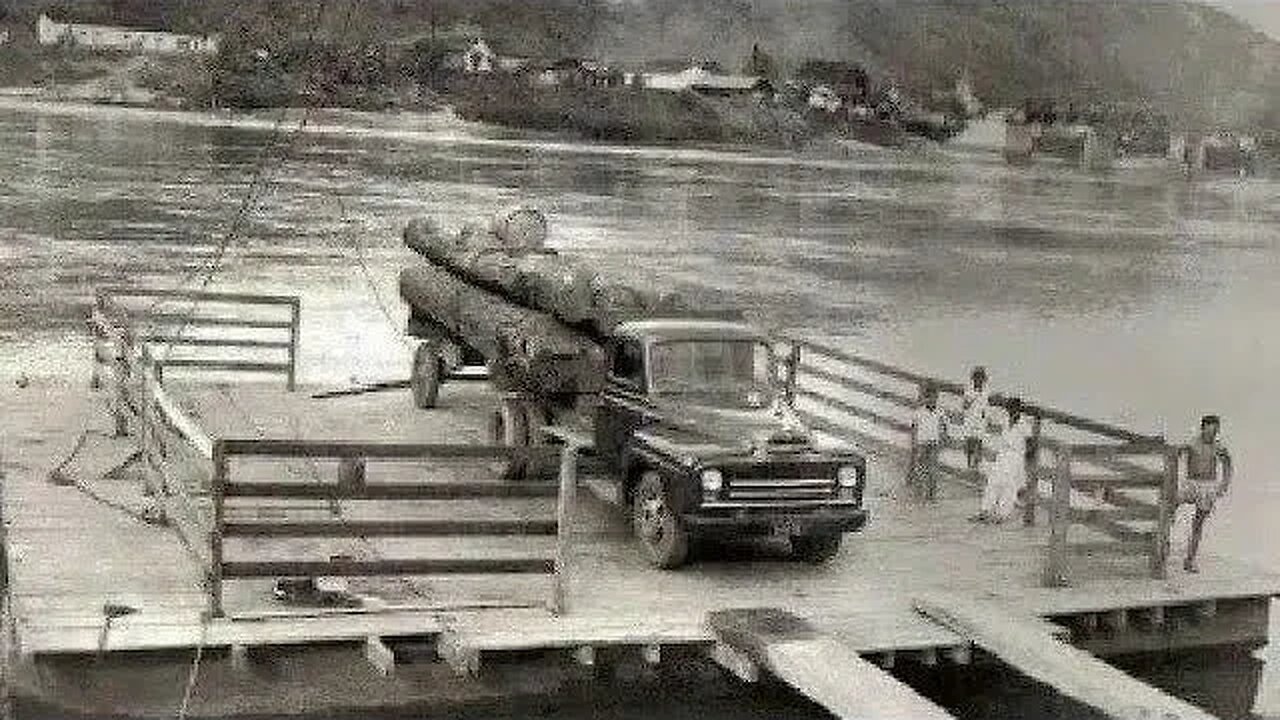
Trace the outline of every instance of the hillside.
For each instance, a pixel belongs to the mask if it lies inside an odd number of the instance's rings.
[[[1280,43],[1218,9],[1188,2],[1124,2],[1031,0],[1017,4],[1000,0],[808,0],[802,4],[783,0],[623,0],[614,24],[597,38],[596,52],[631,60],[699,55],[740,66],[754,42],[791,64],[812,56],[860,62],[879,74],[892,76],[917,93],[952,85],[960,69],[968,69],[977,94],[992,104],[1011,104],[1033,95],[1087,100],[1148,99],[1182,122],[1243,126],[1280,125]]]
[[[255,48],[288,48],[281,53],[322,65],[368,56],[371,46],[394,46],[397,66],[370,73],[367,67],[342,71],[360,82],[385,83],[414,71],[403,55],[437,32],[463,24],[481,31],[500,52],[544,58],[589,55],[615,63],[694,57],[716,60],[726,67],[741,68],[754,43],[765,49],[785,72],[812,58],[858,61],[879,78],[892,77],[910,92],[924,97],[935,89],[951,87],[960,71],[968,71],[977,94],[991,105],[1013,104],[1031,96],[1083,100],[1147,100],[1182,124],[1258,128],[1280,126],[1280,43],[1218,9],[1190,2],[1011,0],[395,0],[95,0],[0,0],[0,20],[27,23],[44,8],[83,19],[225,34],[230,51],[243,53]],[[222,62],[220,71],[233,79],[244,63]],[[304,43],[323,43],[323,53],[296,51]]]

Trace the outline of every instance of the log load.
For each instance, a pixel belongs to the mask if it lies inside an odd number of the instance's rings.
[[[422,315],[479,352],[488,360],[495,383],[502,389],[549,395],[599,392],[607,370],[603,350],[593,339],[566,326],[550,315],[513,304],[506,298],[470,283],[445,269],[428,263],[421,263],[403,270],[400,277],[400,293],[415,315]]]
[[[474,226],[466,226],[457,234],[446,233],[433,220],[424,218],[410,222],[404,232],[404,244],[431,262],[511,302],[546,313],[597,338],[606,338],[620,321],[648,317],[687,317],[708,316],[741,318],[736,312],[710,311],[677,293],[643,290],[607,279],[548,249],[513,251],[513,244],[499,241],[495,234],[485,232]]]

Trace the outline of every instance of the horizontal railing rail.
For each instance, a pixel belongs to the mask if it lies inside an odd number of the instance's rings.
[[[164,351],[154,353],[153,359],[160,374],[168,369],[201,372],[283,375],[290,391],[296,388],[300,318],[300,300],[293,296],[189,290],[108,286],[96,290],[93,314],[105,316],[130,330],[131,342]]]
[[[564,611],[564,579],[569,549],[568,514],[576,484],[576,451],[575,447],[538,446],[526,447],[258,439],[219,439],[214,446],[212,494],[215,521],[209,538],[211,558],[210,609],[215,616],[224,614],[224,581],[266,577],[307,576],[361,577],[411,575],[489,575],[534,574],[551,576],[551,592],[546,604],[554,613]],[[287,557],[269,560],[229,558],[228,540],[239,538],[265,542],[293,539],[448,538],[454,540],[538,538],[554,539],[554,547],[541,552],[521,545],[522,552],[505,556],[487,547],[483,556],[459,557],[455,548],[447,557],[372,557],[357,559],[335,555],[326,560],[292,556],[303,551],[289,546],[275,549]],[[380,502],[376,518],[351,518],[332,508],[333,516],[323,520],[290,518],[232,518],[234,501],[246,499],[280,501],[315,499]],[[369,467],[378,463],[420,463],[426,468],[455,460],[498,461],[507,467],[493,480],[428,479],[422,482],[368,482]],[[337,462],[337,472],[326,480],[315,473],[310,481],[255,481],[235,477],[234,463],[238,457],[271,463],[293,460]],[[410,516],[420,500],[441,501],[484,500],[487,515],[471,518],[467,509],[445,510],[445,516],[429,518]],[[555,499],[554,507],[533,508],[517,505],[520,512],[514,517],[492,517],[503,501]]]
[[[1066,554],[1085,552],[1125,552],[1149,556],[1153,575],[1162,576],[1167,557],[1169,528],[1177,501],[1176,451],[1162,438],[1020,398],[1023,412],[1032,419],[1032,435],[1028,442],[1027,482],[1021,493],[1024,524],[1035,525],[1038,506],[1050,517],[1050,549],[1045,578],[1051,585],[1066,582]],[[938,389],[943,407],[953,420],[960,418],[964,384],[915,372],[845,350],[794,336],[782,336],[790,346],[785,368],[789,381],[789,397],[799,416],[816,431],[906,459],[911,440],[911,414],[928,386]],[[939,468],[950,476],[974,486],[985,479],[956,458],[964,447],[962,439],[950,438]],[[1066,531],[1072,525],[1087,527],[1107,540],[1080,540]],[[1010,397],[993,393],[991,405],[1008,408]],[[1070,459],[1063,469],[1053,465],[1062,455]],[[1063,496],[1058,485],[1065,482],[1068,490]],[[995,456],[984,448],[984,460]]]

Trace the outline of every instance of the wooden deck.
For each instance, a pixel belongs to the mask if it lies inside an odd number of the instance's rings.
[[[925,506],[897,494],[903,470],[889,457],[873,459],[867,500],[872,518],[866,531],[850,536],[836,561],[822,567],[798,564],[770,542],[705,549],[690,567],[675,572],[650,569],[634,546],[625,517],[584,491],[572,511],[573,543],[567,570],[566,614],[558,618],[541,609],[513,608],[545,593],[545,577],[351,579],[350,590],[376,612],[285,606],[273,597],[269,580],[228,581],[227,617],[209,620],[202,565],[172,529],[145,524],[137,516],[147,504],[138,482],[101,477],[128,453],[111,435],[112,421],[97,399],[79,386],[40,385],[6,392],[3,440],[3,514],[13,623],[19,650],[24,657],[140,649],[240,648],[334,641],[359,642],[365,658],[379,657],[378,642],[438,640],[441,654],[463,673],[480,672],[487,655],[562,648],[585,663],[583,648],[621,646],[655,659],[669,646],[711,648],[717,639],[706,621],[712,611],[748,607],[785,607],[849,650],[883,663],[968,661],[973,639],[916,611],[916,602],[943,594],[999,606],[1028,624],[1054,618],[1084,642],[1096,627],[1108,632],[1093,648],[1105,653],[1203,643],[1265,641],[1267,599],[1280,593],[1280,578],[1223,557],[1205,556],[1199,576],[1173,571],[1166,580],[1152,579],[1143,558],[1088,559],[1066,589],[1041,586],[1048,527],[974,525],[966,520],[978,502],[972,489],[957,483],[944,485],[939,502]],[[440,410],[416,411],[406,390],[324,399],[267,385],[175,386],[170,387],[190,415],[213,437],[461,443],[485,442],[496,396],[480,383],[446,385]],[[299,538],[294,549],[391,555],[423,540],[351,538],[338,548]],[[64,472],[78,486],[50,483],[49,473],[74,446],[81,426],[90,433],[83,449]],[[105,621],[108,606],[128,607],[128,614]],[[265,540],[243,539],[249,552]]]

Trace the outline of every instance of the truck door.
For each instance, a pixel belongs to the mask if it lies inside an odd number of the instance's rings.
[[[621,460],[621,452],[628,436],[644,420],[646,399],[643,347],[637,339],[621,338],[610,347],[610,369],[605,390],[596,412],[595,423],[595,445],[600,456],[609,466],[617,468]]]

